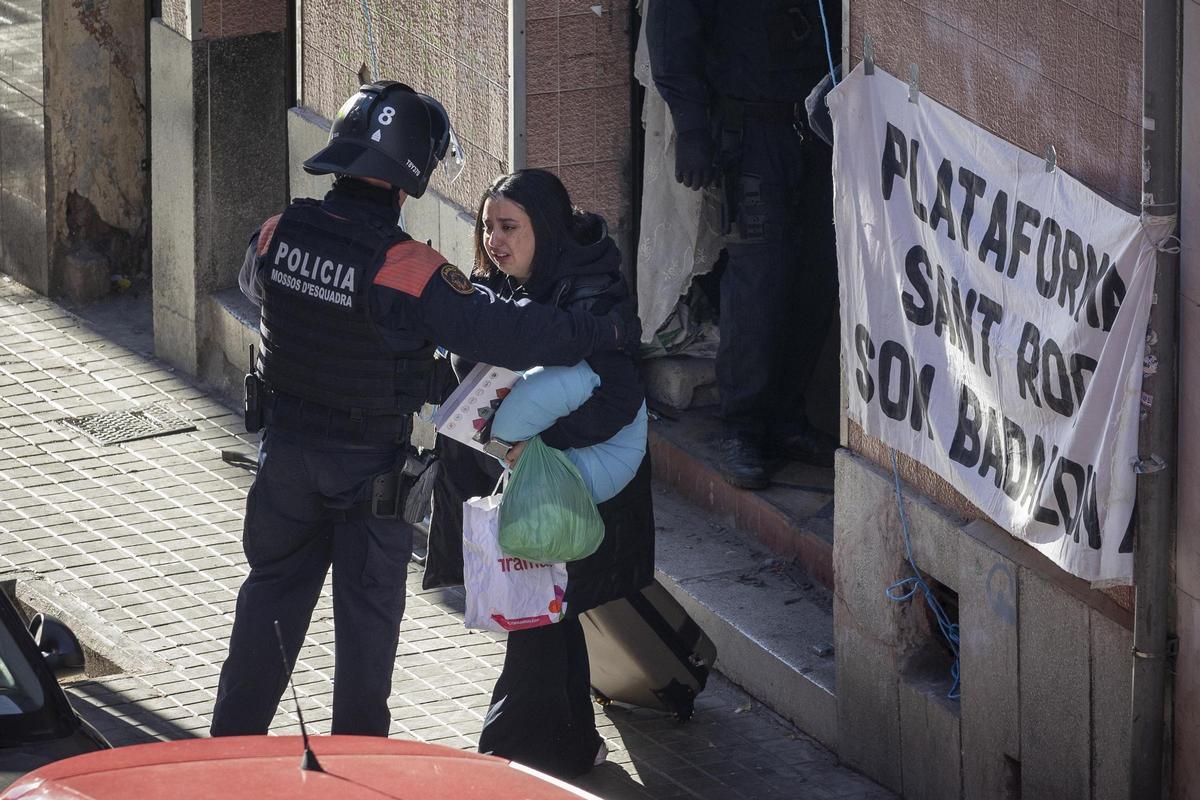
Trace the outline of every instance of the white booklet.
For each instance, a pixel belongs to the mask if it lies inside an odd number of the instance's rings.
[[[434,414],[432,421],[438,432],[481,451],[490,438],[491,423],[496,411],[520,376],[512,370],[480,363],[471,370]]]

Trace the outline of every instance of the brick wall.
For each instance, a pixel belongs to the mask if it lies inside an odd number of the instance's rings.
[[[1035,154],[1043,154],[1048,143],[1055,145],[1060,166],[1102,195],[1131,211],[1138,211],[1141,181],[1140,152],[1141,94],[1141,0],[1016,0],[1000,3],[983,0],[857,0],[851,4],[850,45],[854,64],[861,60],[863,34],[872,35],[877,62],[894,75],[907,78],[908,63],[919,64],[921,91],[995,134]]]
[[[1141,30],[1142,0],[1013,0],[1001,3],[978,0],[853,0],[849,41],[852,65],[861,62],[864,34],[873,38],[876,63],[894,75],[907,79],[910,62],[919,65],[920,91],[1000,137],[1040,156],[1053,143],[1059,166],[1114,203],[1136,213],[1139,207],[1141,186]],[[938,503],[974,518],[983,515],[936,474],[907,458],[901,461],[902,475]],[[886,448],[851,422],[848,439],[851,448],[890,469]],[[1119,603],[1131,608],[1132,592],[1123,589],[1110,592]]]
[[[279,32],[285,28],[288,0],[204,0],[201,11],[201,31],[204,38],[222,38],[268,32]],[[197,0],[162,0],[162,19],[165,25],[186,36],[188,24],[188,6]]]
[[[601,13],[597,16],[588,0],[528,0],[526,11],[526,118],[527,166],[549,168],[562,178],[577,205],[603,215],[615,231],[632,230],[631,207],[630,59],[629,0],[599,3]]]
[[[605,215],[614,231],[631,231],[630,42],[628,0],[599,4],[599,15],[586,0],[528,0],[526,10],[526,165],[549,168],[561,176],[578,205]],[[452,187],[438,175],[431,186],[472,212],[482,191],[496,176],[512,169],[508,145],[508,3],[501,0],[461,0],[457,3],[368,0],[381,76],[404,81],[443,100],[468,153],[467,169]],[[359,70],[371,60],[361,2],[354,0],[303,0],[300,21],[303,50],[301,104],[331,119],[343,100],[357,87]]]
[[[498,175],[509,169],[508,138],[508,2],[499,0],[368,0],[380,78],[401,80],[443,102],[469,158],[463,175],[451,186],[439,171],[431,182],[432,188],[472,211],[482,191]],[[305,0],[301,5],[302,69],[301,104],[331,120],[342,103],[359,85],[359,70],[372,62],[361,0]]]
[[[277,32],[285,30],[288,0],[205,0],[203,7],[202,27],[205,37],[218,38],[248,35],[267,32]]]

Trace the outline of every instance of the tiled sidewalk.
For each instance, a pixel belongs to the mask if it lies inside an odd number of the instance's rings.
[[[115,673],[73,685],[71,692],[78,709],[117,744],[205,735],[244,564],[240,542],[241,514],[252,473],[221,458],[222,448],[252,449],[238,414],[171,369],[114,341],[115,331],[90,326],[57,305],[0,276],[0,579],[17,579],[22,591],[66,608],[84,640],[115,662]],[[715,674],[692,721],[682,727],[655,712],[617,709],[597,713],[602,732],[614,747],[609,763],[578,783],[609,798],[879,798],[892,796],[863,777],[836,765],[835,757]],[[504,651],[503,638],[462,628],[460,591],[409,592],[394,685],[392,734],[463,748],[473,748]],[[194,424],[196,430],[100,447],[58,422],[64,417],[127,409],[162,401]],[[311,731],[328,732],[333,654],[332,609],[327,591],[317,607],[294,677]],[[287,703],[276,718],[273,732],[294,731],[296,720]],[[410,587],[419,587],[419,567],[410,567]]]

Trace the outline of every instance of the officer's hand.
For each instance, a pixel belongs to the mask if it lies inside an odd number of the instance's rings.
[[[678,134],[676,142],[675,165],[675,176],[677,181],[690,189],[698,190],[713,183],[716,179],[715,150],[711,136],[704,129]]]

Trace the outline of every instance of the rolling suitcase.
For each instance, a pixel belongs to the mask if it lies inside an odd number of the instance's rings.
[[[668,711],[682,722],[692,716],[695,698],[705,686],[709,670],[716,657],[716,650],[711,640],[661,584],[656,581],[646,588],[627,597],[604,604],[581,615],[588,651],[592,689],[601,705],[613,701]]]

